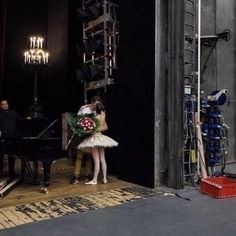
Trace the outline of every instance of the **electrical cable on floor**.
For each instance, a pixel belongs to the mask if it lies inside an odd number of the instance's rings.
[[[180,195],[177,193],[175,193],[175,197],[176,196],[182,199],[189,201],[191,201],[191,199],[190,198],[184,197]]]
[[[189,201],[191,201],[191,199],[189,198],[184,197],[177,193],[165,193],[162,195],[167,196],[176,196],[182,199]]]

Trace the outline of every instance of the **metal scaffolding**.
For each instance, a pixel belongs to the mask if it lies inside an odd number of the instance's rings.
[[[83,0],[82,9],[87,9],[94,13],[93,17],[87,21],[83,23],[83,37],[84,45],[85,49],[83,55],[83,62],[89,72],[89,76],[84,82],[84,99],[86,104],[88,100],[87,93],[90,90],[94,90],[100,88],[104,88],[106,91],[106,86],[110,85],[115,83],[115,77],[114,75],[117,68],[117,51],[119,40],[119,23],[117,17],[118,9],[118,5],[111,1],[103,0]]]

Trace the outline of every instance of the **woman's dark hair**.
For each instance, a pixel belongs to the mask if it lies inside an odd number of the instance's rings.
[[[96,106],[96,112],[97,114],[101,114],[101,112],[105,110],[103,104],[101,103],[97,103]]]
[[[97,102],[101,102],[102,103],[103,102],[100,96],[93,96],[91,99],[91,103],[95,103],[97,100]]]

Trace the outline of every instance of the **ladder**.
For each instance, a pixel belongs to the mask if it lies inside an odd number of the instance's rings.
[[[195,122],[195,116],[194,114],[195,110],[194,91],[196,71],[196,37],[197,23],[196,19],[197,5],[197,0],[185,0],[184,30],[185,34],[184,59],[184,78],[185,83],[184,116],[184,175],[185,183],[191,183],[193,186],[195,181],[196,163],[196,155]]]
[[[185,0],[185,30],[184,28],[185,34],[185,38],[184,59],[184,69],[185,85],[190,85],[193,89],[195,81],[194,80],[196,68],[195,66],[196,56],[196,10],[197,12],[196,4],[196,0]]]

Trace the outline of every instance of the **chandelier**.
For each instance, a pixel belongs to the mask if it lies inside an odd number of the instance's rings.
[[[24,53],[24,60],[25,64],[48,64],[49,53],[44,51],[43,49],[43,45],[44,39],[41,37],[37,37],[33,36],[35,37],[30,37],[30,49]]]

